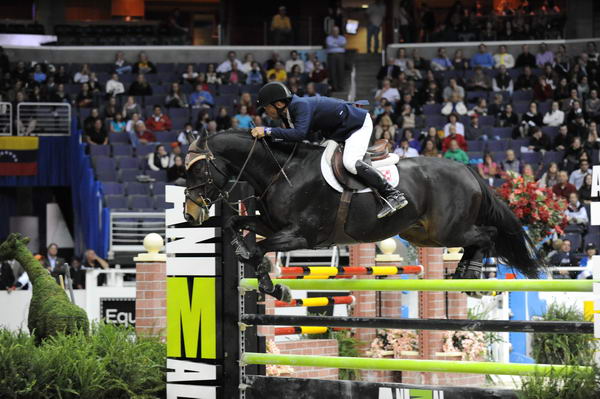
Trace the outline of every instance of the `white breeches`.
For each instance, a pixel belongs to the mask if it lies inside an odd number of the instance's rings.
[[[355,175],[357,174],[355,165],[358,160],[363,160],[368,148],[373,129],[373,123],[370,114],[367,114],[364,122],[361,128],[354,132],[345,142],[345,146],[343,156],[343,163],[346,170]]]

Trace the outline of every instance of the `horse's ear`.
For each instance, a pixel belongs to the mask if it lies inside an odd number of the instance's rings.
[[[193,133],[193,132],[189,131],[191,132],[186,132],[186,138],[187,140],[190,145],[195,142],[195,141],[197,138]]]

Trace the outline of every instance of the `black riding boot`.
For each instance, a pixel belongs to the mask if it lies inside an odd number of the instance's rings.
[[[378,212],[377,217],[382,218],[391,214],[407,205],[408,202],[405,197],[404,194],[392,187],[378,171],[363,161],[360,160],[356,162],[357,177],[364,183],[373,189],[377,191],[385,203],[382,209]]]

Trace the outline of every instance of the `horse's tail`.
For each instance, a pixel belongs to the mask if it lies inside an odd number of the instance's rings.
[[[535,249],[535,247],[529,236],[524,230],[522,224],[511,210],[473,169],[468,168],[476,178],[481,188],[482,197],[479,214],[479,224],[497,227],[497,234],[495,240],[495,248],[497,257],[504,260],[507,265],[514,267],[526,276],[530,278],[537,278],[540,270],[544,265],[543,261]]]

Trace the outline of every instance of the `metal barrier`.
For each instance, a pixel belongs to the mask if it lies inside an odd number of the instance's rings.
[[[142,244],[144,239],[147,234],[158,231],[163,231],[165,228],[165,219],[164,212],[111,212],[110,217],[108,259],[114,259],[116,253],[135,253],[144,252],[145,250]]]
[[[12,111],[12,104],[8,102],[0,102],[0,135],[12,135],[13,122]]]
[[[55,136],[70,135],[71,125],[71,105],[67,103],[34,103],[22,102],[17,105],[17,111],[16,122],[18,135]]]

